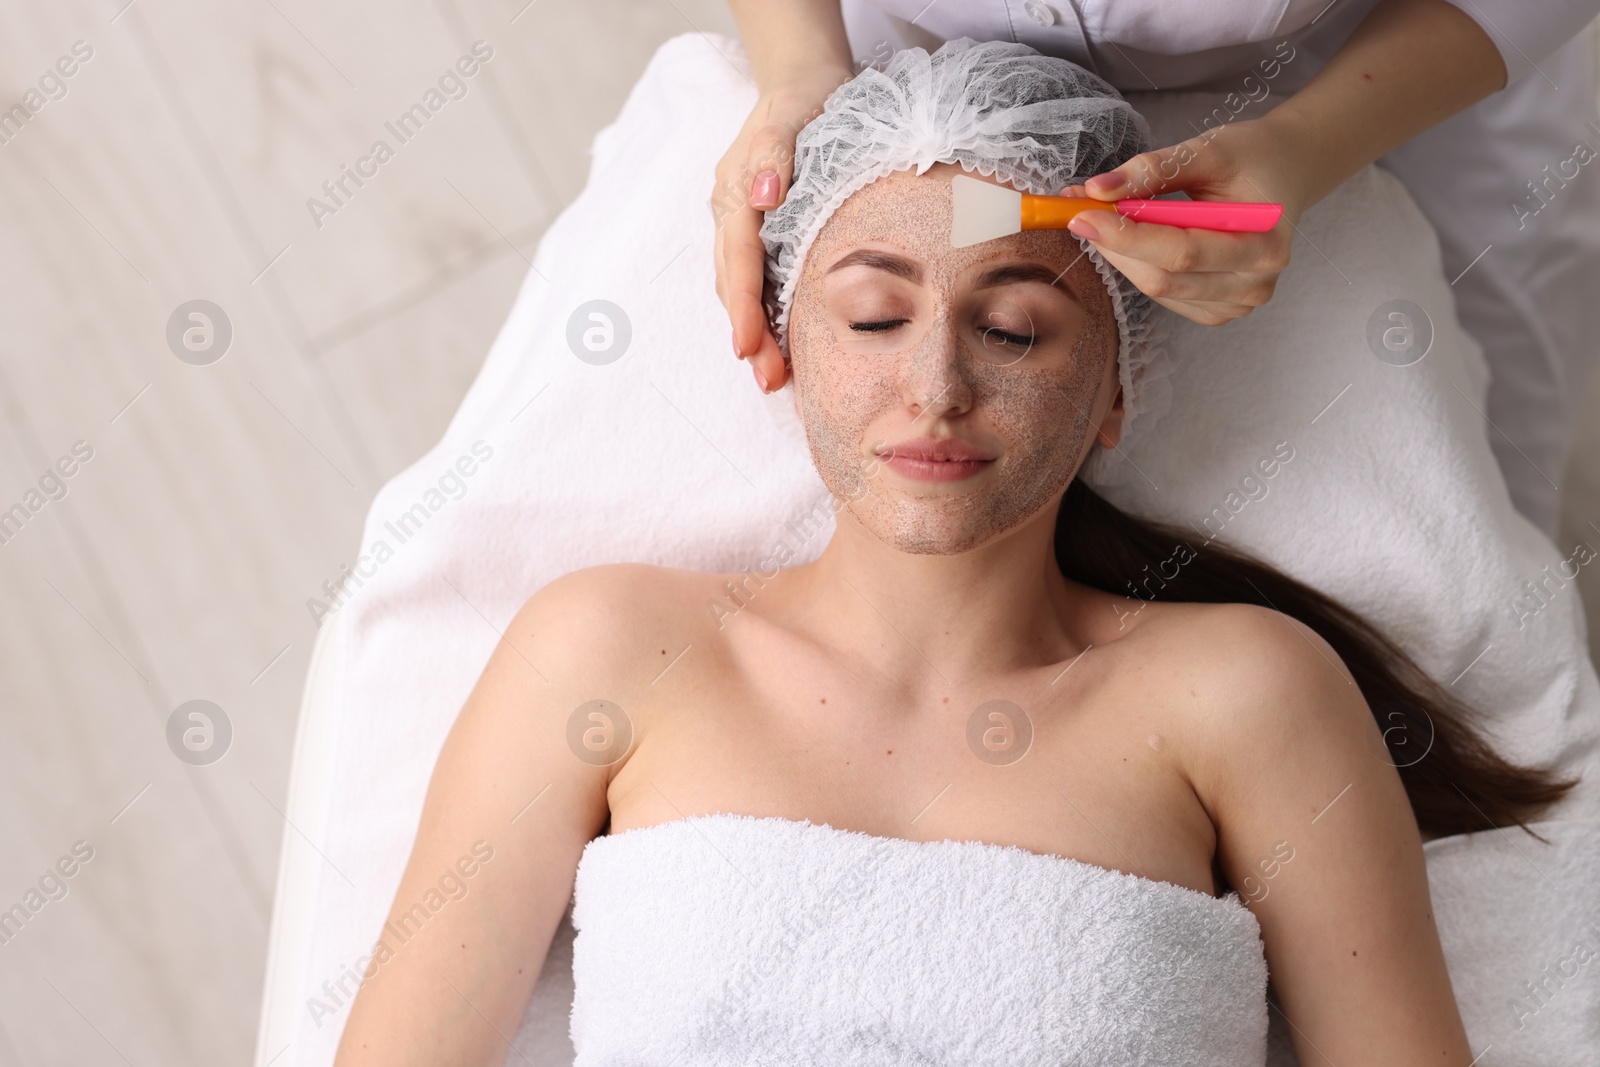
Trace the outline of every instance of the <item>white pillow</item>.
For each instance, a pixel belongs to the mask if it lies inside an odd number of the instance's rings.
[[[712,171],[755,97],[739,43],[691,33],[664,44],[613,125],[597,136],[589,185],[546,234],[515,307],[442,442],[377,495],[362,540],[361,586],[328,609],[300,724],[274,921],[258,1063],[326,1067],[348,1014],[349,978],[372,948],[408,856],[429,775],[443,738],[507,621],[532,592],[561,573],[603,562],[634,560],[707,570],[754,569],[786,543],[798,562],[816,557],[832,529],[832,512],[783,394],[764,399],[731,351],[728,323],[712,288]],[[1518,631],[1509,598],[1564,556],[1512,511],[1483,434],[1484,361],[1456,324],[1432,232],[1393,177],[1369,168],[1302,221],[1294,261],[1271,304],[1244,320],[1215,330],[1178,323],[1170,341],[1180,358],[1171,412],[1128,454],[1138,470],[1106,495],[1136,513],[1198,525],[1219,505],[1221,536],[1336,596],[1384,627],[1428,669],[1494,715],[1495,739],[1509,757],[1593,768],[1600,690],[1586,656],[1576,590],[1560,590]],[[1428,850],[1457,989],[1532,979],[1539,971],[1451,943],[1453,901],[1486,901],[1524,948],[1574,937],[1571,908],[1592,899],[1592,881],[1559,881],[1571,865],[1541,862],[1569,899],[1560,930],[1515,903],[1529,876],[1454,849],[1441,867],[1442,841]],[[570,928],[562,927],[517,1044],[530,1063],[569,1063]],[[1543,1046],[1528,1045],[1486,1013],[1467,1020],[1477,1048],[1492,1040],[1502,1065],[1520,1048],[1566,1047],[1595,1016],[1600,984],[1591,980],[1539,1014]],[[1421,305],[1433,323],[1433,350],[1410,368],[1381,363],[1364,340],[1373,311],[1394,298]],[[1207,111],[1186,97],[1140,102],[1160,130]],[[1264,479],[1255,465],[1282,441],[1294,452]],[[1593,782],[1563,814],[1595,818]],[[615,362],[584,346],[589,343],[628,343]],[[1568,851],[1588,832],[1581,826],[1560,840]]]

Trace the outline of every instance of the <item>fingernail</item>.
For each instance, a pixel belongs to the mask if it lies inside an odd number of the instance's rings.
[[[1073,217],[1069,222],[1068,228],[1075,234],[1091,241],[1098,240],[1100,236],[1099,230],[1088,217],[1088,212],[1083,212]]]
[[[773,170],[764,170],[757,175],[753,181],[751,189],[751,200],[752,206],[764,209],[776,206],[778,195],[778,174]]]
[[[1092,185],[1096,191],[1111,193],[1117,192],[1126,186],[1127,180],[1123,174],[1114,171],[1105,174],[1093,176],[1086,181],[1085,185]]]
[[[769,391],[767,380],[757,367],[752,364],[752,369],[756,382],[764,394]]]
[[[744,359],[744,353],[739,344],[737,332],[735,329],[732,333],[732,344],[736,357],[740,359]]]

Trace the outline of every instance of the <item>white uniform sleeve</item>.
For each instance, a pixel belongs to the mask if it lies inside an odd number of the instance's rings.
[[[1538,64],[1573,37],[1600,13],[1600,0],[1448,0],[1476,21],[1490,35],[1500,52],[1508,71],[1508,85],[1536,68]]]

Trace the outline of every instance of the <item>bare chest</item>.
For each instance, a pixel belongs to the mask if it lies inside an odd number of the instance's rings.
[[[612,833],[717,811],[803,820],[909,840],[974,840],[1022,847],[1213,893],[1214,827],[1176,764],[1163,700],[1148,676],[1129,683],[1089,653],[1073,661],[1003,675],[951,679],[932,667],[917,686],[896,685],[801,646],[772,650],[753,664],[736,649],[707,643],[689,653],[634,702],[634,745],[613,776],[609,792]]]

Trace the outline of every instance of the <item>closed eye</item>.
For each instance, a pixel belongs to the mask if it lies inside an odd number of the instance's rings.
[[[1027,335],[1011,333],[991,327],[984,331],[984,337],[987,342],[996,340],[1001,344],[1029,349],[1037,342],[1037,336],[1032,334]],[[909,319],[896,319],[851,323],[851,330],[866,333],[877,333],[889,331],[909,321]]]
[[[1015,345],[1021,347],[1031,347],[1036,341],[1036,335],[1022,335],[1009,333],[991,328],[984,332],[985,339],[998,338],[1002,344]]]

